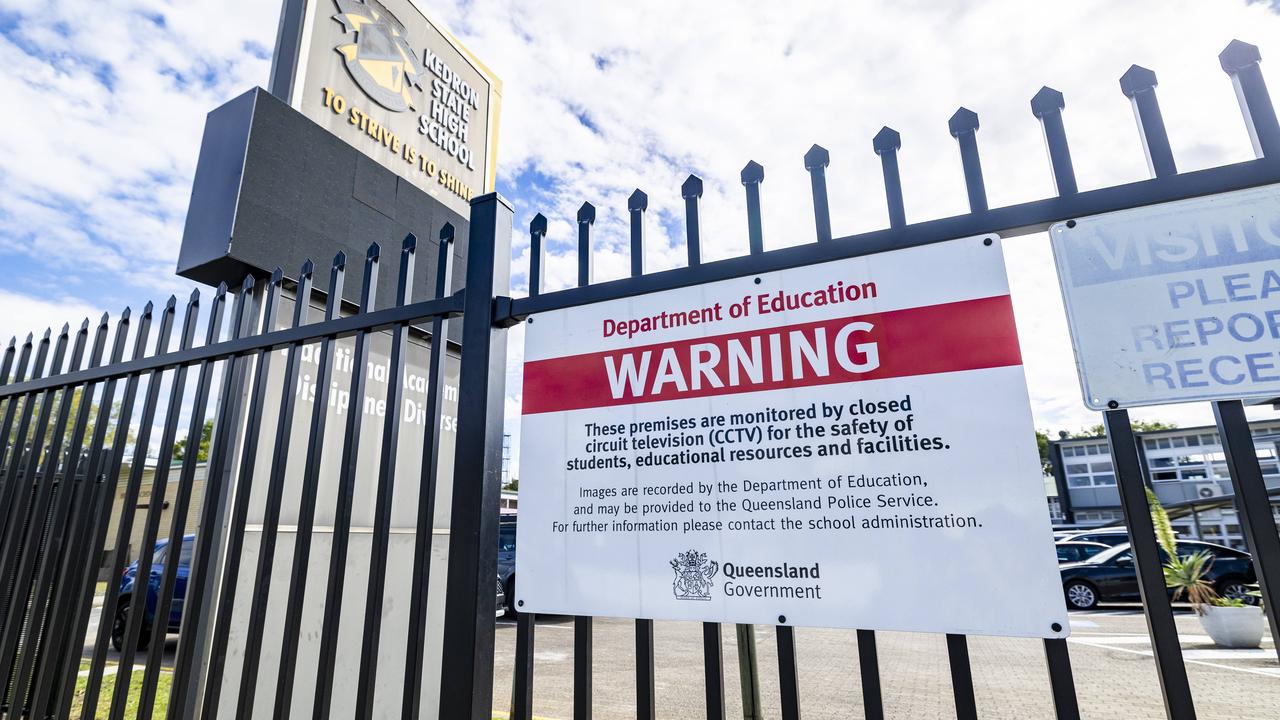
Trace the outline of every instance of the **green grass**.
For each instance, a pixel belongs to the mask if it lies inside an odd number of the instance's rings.
[[[158,682],[152,718],[162,718],[167,715],[168,703],[172,687],[173,675],[170,670],[162,670]],[[131,677],[129,697],[126,706],[124,717],[128,719],[136,719],[137,715],[143,676],[143,666],[137,666]],[[94,716],[95,720],[108,720],[112,695],[115,685],[115,674],[104,675],[97,711]],[[79,717],[82,708],[88,677],[82,676],[77,679],[72,705],[71,717]],[[508,713],[501,711],[494,711],[492,720],[508,720]],[[89,661],[82,661],[80,665],[80,673],[86,673],[89,668]],[[534,720],[551,720],[536,715]],[[107,668],[115,668],[115,663],[109,663]]]
[[[168,702],[172,686],[173,675],[171,671],[161,670],[158,680],[152,718],[163,718],[167,715]],[[129,692],[124,717],[132,719],[137,718],[144,672],[144,667],[140,665],[135,667],[130,679]],[[115,674],[104,674],[97,708],[94,716],[95,720],[106,720],[109,716],[110,706],[115,684]],[[87,683],[87,676],[80,676],[77,680],[73,699],[71,717],[78,717],[82,709]],[[82,662],[80,668],[82,673],[88,670],[89,666],[87,662]],[[107,668],[113,668],[116,664],[109,664]]]

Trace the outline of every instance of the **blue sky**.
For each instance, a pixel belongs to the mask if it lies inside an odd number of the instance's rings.
[[[1265,74],[1280,76],[1280,18],[1274,3],[1234,0],[1037,3],[1009,0],[982,2],[706,2],[591,3],[439,0],[422,4],[492,68],[505,82],[497,186],[518,207],[513,238],[516,293],[525,291],[528,220],[540,210],[551,219],[548,288],[566,287],[575,278],[574,211],[584,199],[598,205],[599,275],[603,280],[627,274],[626,199],[637,186],[650,194],[653,241],[646,260],[653,270],[683,265],[681,181],[692,171],[704,177],[704,253],[709,260],[746,252],[744,202],[737,172],[749,158],[764,164],[765,237],[768,248],[811,241],[813,224],[802,154],[816,141],[829,148],[833,223],[837,236],[886,226],[881,177],[870,139],[886,123],[900,131],[908,219],[914,221],[963,213],[966,205],[958,154],[945,122],[961,104],[981,115],[980,144],[991,203],[996,206],[1048,196],[1052,186],[1040,132],[1027,103],[1045,83],[1065,93],[1067,128],[1082,189],[1145,178],[1147,171],[1129,107],[1116,82],[1131,62],[1157,71],[1160,97],[1180,170],[1191,170],[1253,157],[1233,91],[1215,56],[1234,37],[1260,45]],[[0,98],[0,308],[0,333],[6,336],[190,291],[191,285],[173,274],[205,113],[267,78],[279,9],[273,0],[0,0]],[[1006,249],[1037,425],[1072,429],[1098,421],[1081,403],[1046,237],[1012,239]],[[1213,421],[1206,405],[1137,412],[1190,425]],[[519,416],[518,368],[523,337],[513,333],[508,416]]]

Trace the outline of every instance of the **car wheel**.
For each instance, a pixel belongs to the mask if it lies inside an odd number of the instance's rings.
[[[111,645],[118,653],[123,649],[131,605],[131,597],[124,597],[119,599],[111,631]],[[149,645],[151,630],[149,626],[144,623],[140,633],[137,650],[146,650]]]
[[[506,615],[513,618],[517,616],[518,612],[516,608],[515,589],[515,576],[513,575],[507,580],[505,588],[506,608]]]
[[[1250,587],[1244,582],[1237,579],[1228,579],[1220,582],[1217,591],[1218,595],[1224,598],[1245,600],[1249,595]]]
[[[1087,610],[1096,607],[1098,603],[1098,596],[1096,588],[1086,581],[1074,580],[1065,584],[1064,589],[1067,602],[1072,609]]]

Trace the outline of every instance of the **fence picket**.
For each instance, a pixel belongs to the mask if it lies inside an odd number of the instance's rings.
[[[819,242],[831,241],[832,237],[831,220],[825,172],[830,162],[830,155],[828,150],[815,143],[804,156],[805,169],[810,173],[812,197],[814,209],[816,237]]]
[[[237,591],[242,574],[244,540],[261,432],[264,406],[269,390],[273,353],[264,349],[258,351],[254,363],[254,374],[234,492],[231,497],[232,502],[229,528],[227,532],[225,558],[221,572],[222,582],[216,605],[209,655],[206,681],[200,717],[217,718],[222,695],[223,683]],[[266,286],[260,335],[269,332],[277,326],[283,277],[282,269],[277,268]]]
[[[426,405],[424,409],[427,426],[422,453],[417,511],[406,652],[406,666],[401,715],[403,720],[417,720],[421,713],[423,668],[427,626],[431,555],[441,447],[441,420],[446,373],[446,355],[449,321],[444,315],[432,317]],[[440,232],[434,296],[438,299],[446,297],[452,290],[455,229],[451,223],[445,223]],[[516,602],[512,596],[507,602]]]
[[[402,391],[408,350],[409,328],[407,324],[393,329],[387,387],[385,422],[382,433],[382,446],[376,495],[372,545],[356,700],[356,719],[371,720],[374,715],[374,698],[381,630],[394,492],[394,484],[398,453],[403,397]],[[399,306],[410,304],[417,239],[409,234],[402,246],[396,301]]]
[[[175,663],[175,675],[167,719],[175,720],[195,717],[204,687],[205,675],[197,670],[206,659],[212,632],[217,591],[216,581],[223,552],[217,539],[221,532],[231,487],[235,452],[239,444],[237,434],[242,396],[252,357],[226,357],[221,378],[217,414],[208,461],[202,507],[193,554]],[[252,275],[247,275],[233,304],[231,326],[231,343],[253,333],[252,328],[257,316],[256,282]]]
[[[88,422],[93,410],[94,385],[81,387],[80,401],[76,410],[76,419],[64,452],[51,451],[51,456],[61,462],[61,472],[51,476],[57,485],[49,520],[49,536],[41,553],[28,621],[28,639],[23,648],[18,668],[18,679],[14,685],[29,699],[24,708],[30,716],[36,714],[39,685],[32,686],[30,696],[25,692],[33,680],[38,680],[37,669],[49,655],[49,646],[54,643],[55,628],[51,623],[52,613],[56,600],[54,581],[64,559],[65,545],[70,530],[68,523],[77,490],[80,485],[80,468]],[[108,315],[104,314],[98,324],[88,362],[89,367],[101,366],[108,336]],[[70,395],[75,390],[63,390]]]
[[[275,558],[289,449],[291,443],[297,393],[284,391],[280,398],[271,465],[268,473],[265,503],[257,551],[257,561],[250,593],[250,608],[243,649],[236,717],[252,717],[257,688],[267,607]],[[309,259],[300,269],[294,299],[293,328],[301,327],[307,323],[313,285],[314,265]],[[296,388],[299,381],[301,343],[292,343],[285,352],[285,366],[281,383],[282,388]],[[253,678],[252,682],[245,682],[244,678]]]
[[[107,591],[104,598],[81,710],[83,720],[96,718],[100,691],[113,624],[119,599],[115,592]],[[143,411],[139,423],[139,433],[133,444],[133,457],[121,507],[127,510],[136,506],[150,433],[160,389],[160,369],[148,372],[146,394],[143,400]],[[102,499],[110,507],[114,502],[129,438],[133,407],[137,396],[141,375],[132,375],[126,384],[124,400],[118,418],[113,441],[111,461],[107,475],[110,488],[103,488],[107,493]],[[108,578],[119,578],[123,573],[134,513],[122,512],[110,557]],[[172,302],[161,311],[156,347],[161,354],[169,344],[174,314]],[[144,310],[134,347],[135,360],[146,353],[146,341],[155,308],[149,303]],[[91,558],[99,558],[104,549],[108,526],[102,522],[101,532],[95,539]],[[81,580],[81,588],[94,588],[97,573],[87,568]],[[84,628],[89,619],[88,602],[81,609],[79,628]]]
[[[118,381],[114,379],[105,382],[95,417],[94,432],[87,451],[88,464],[82,479],[75,479],[69,523],[70,529],[66,550],[60,560],[54,587],[55,600],[49,616],[49,637],[46,666],[53,669],[39,673],[30,706],[46,716],[54,714],[59,708],[59,695],[69,703],[69,688],[73,686],[74,674],[69,667],[79,668],[80,646],[72,646],[84,637],[84,630],[76,621],[78,611],[93,599],[83,597],[84,587],[76,581],[98,562],[85,562],[89,545],[96,536],[102,521],[95,511],[98,506],[96,500],[102,485],[102,468],[105,457],[103,447],[107,433],[110,410]],[[122,361],[130,323],[130,311],[126,308],[117,321],[109,364],[114,365]],[[104,313],[102,323],[107,323],[109,316]]]
[[[1065,101],[1061,93],[1045,85],[1031,100],[1032,114],[1040,120],[1045,139],[1056,191],[1060,197],[1072,195],[1078,192],[1078,188],[1062,117]],[[1044,647],[1057,720],[1078,720],[1080,715],[1069,651],[1066,641],[1059,639],[1044,639]]]
[[[326,335],[320,341],[317,363],[316,390],[307,439],[308,443],[299,498],[299,511],[282,636],[282,645],[273,712],[274,719],[287,720],[291,713],[304,600],[313,537],[317,495],[328,412],[335,339]],[[346,265],[346,253],[338,252],[331,266],[323,322],[330,322],[337,317],[341,307]],[[299,303],[305,297],[299,292]]]
[[[341,615],[355,484],[359,468],[359,451],[363,412],[347,413],[345,429],[325,600],[317,678],[311,717],[327,720],[331,713],[338,632]],[[366,373],[357,371],[367,366],[370,352],[368,333],[363,331],[356,334],[353,354],[349,398],[364,398],[366,393]],[[374,309],[381,248],[376,243],[371,245],[365,259],[359,312],[368,313]]]
[[[214,363],[211,359],[199,362],[185,449],[181,463],[168,536],[168,558],[180,558],[185,542],[185,529],[195,482],[194,478],[213,376]],[[138,708],[138,717],[150,719],[154,710],[156,694],[162,669],[162,657],[166,644],[162,632],[159,643],[154,637],[147,654]],[[156,597],[155,618],[170,618],[177,580],[179,562],[175,560],[164,564]],[[226,300],[227,285],[223,282],[217,288],[211,303],[205,341],[206,346],[216,343],[220,336]]]

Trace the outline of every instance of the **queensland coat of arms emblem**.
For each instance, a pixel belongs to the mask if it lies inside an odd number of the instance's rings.
[[[673,593],[677,599],[707,601],[711,599],[712,579],[717,573],[719,566],[717,562],[708,560],[707,555],[692,549],[686,552],[680,553],[670,563],[675,575],[673,583]]]
[[[346,35],[346,40],[334,49],[344,57],[347,70],[358,85],[371,99],[390,110],[400,113],[414,108],[410,88],[421,87],[424,71],[415,51],[408,43],[404,26],[376,0],[333,0],[339,12],[332,18],[342,24]]]

